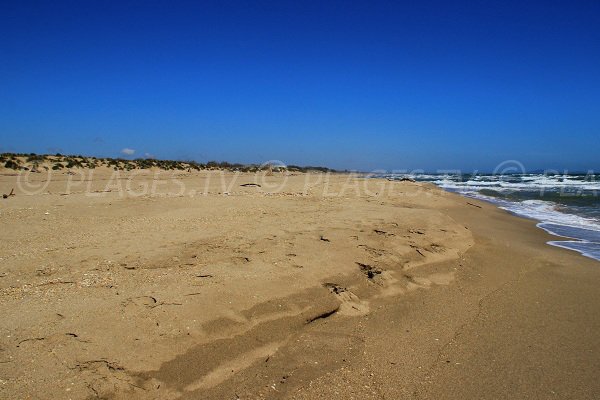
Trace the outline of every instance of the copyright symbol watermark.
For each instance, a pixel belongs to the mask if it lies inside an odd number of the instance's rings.
[[[17,187],[23,194],[28,195],[35,195],[43,193],[49,185],[52,177],[52,169],[48,169],[43,171],[21,170],[17,176]]]
[[[257,173],[260,178],[260,183],[264,191],[268,191],[272,193],[280,193],[285,186],[287,182],[288,176],[287,174],[284,175],[284,179],[282,181],[272,182],[267,182],[267,177],[287,171],[287,165],[279,160],[270,160],[261,164],[258,172]]]
[[[497,165],[493,172],[493,175],[522,174],[526,172],[524,165],[520,162],[516,160],[507,160]]]
[[[507,160],[497,165],[493,172],[493,176],[494,176],[498,179],[498,183],[502,186],[503,193],[507,194],[514,193],[517,189],[511,189],[507,188],[508,184],[502,184],[502,177],[506,175],[521,175],[526,173],[524,165],[520,162],[516,160]]]

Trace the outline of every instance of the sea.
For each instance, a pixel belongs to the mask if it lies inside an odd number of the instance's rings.
[[[505,210],[519,216],[536,220],[538,227],[553,235],[560,236],[561,240],[550,241],[548,244],[579,252],[583,255],[600,261],[600,174],[589,173],[551,174],[546,173],[492,174],[473,174],[451,173],[436,174],[414,173],[412,174],[394,174],[386,176],[390,179],[410,178],[419,181],[431,182],[445,190],[492,203]]]

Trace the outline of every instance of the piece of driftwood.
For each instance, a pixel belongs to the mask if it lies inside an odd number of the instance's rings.
[[[15,196],[16,194],[14,192],[14,188],[12,188],[9,194],[3,194],[3,198],[5,199],[11,196]]]
[[[244,183],[246,184],[242,184],[239,186],[246,187],[261,187],[261,185],[256,183]]]
[[[398,179],[394,178],[388,178],[388,181],[402,182],[406,181],[411,182],[417,182],[414,179],[406,177],[403,177]]]

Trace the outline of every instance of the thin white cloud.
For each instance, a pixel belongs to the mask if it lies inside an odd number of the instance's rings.
[[[127,155],[133,155],[135,152],[135,150],[130,148],[123,148],[121,151],[122,154]]]

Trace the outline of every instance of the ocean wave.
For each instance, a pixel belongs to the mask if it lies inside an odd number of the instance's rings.
[[[550,189],[554,190],[567,189],[583,190],[590,191],[600,191],[600,175],[589,174],[587,175],[578,174],[570,175],[566,174],[562,175],[529,174],[511,175],[460,174],[444,173],[436,174],[414,173],[405,173],[403,174],[385,174],[384,177],[391,179],[411,178],[420,181],[428,181],[433,182],[443,187],[453,189],[485,187],[496,187],[517,190],[529,190]]]
[[[526,201],[514,202],[507,201],[499,207],[515,214],[540,221],[540,225],[545,224],[551,224],[600,232],[600,221],[595,218],[585,217],[563,212],[558,209],[558,204],[552,202],[540,200],[524,200]]]
[[[433,182],[443,188],[458,191],[465,189],[468,190],[480,190],[486,188],[496,188],[503,191],[538,191],[542,190],[549,191],[562,191],[571,192],[582,191],[600,191],[600,183],[582,181],[541,179],[531,180],[524,182],[490,181],[477,180],[459,181],[448,179],[438,179]]]

